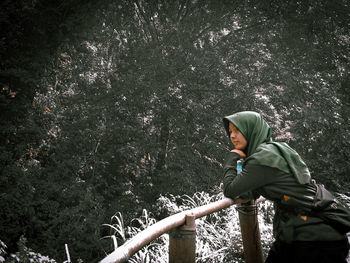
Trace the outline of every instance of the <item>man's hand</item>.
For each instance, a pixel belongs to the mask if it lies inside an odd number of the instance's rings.
[[[235,152],[239,154],[242,158],[246,158],[246,155],[242,150],[234,149],[232,150],[231,151],[231,152]]]

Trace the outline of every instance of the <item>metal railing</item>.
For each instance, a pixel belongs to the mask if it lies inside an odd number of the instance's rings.
[[[242,199],[236,199],[224,198],[224,199],[205,205],[188,210],[180,212],[165,218],[142,231],[104,258],[100,263],[116,263],[127,262],[128,259],[143,247],[163,234],[170,232],[169,247],[169,262],[173,263],[188,262],[194,262],[195,246],[195,220],[202,217],[229,207],[235,204],[240,204],[239,213],[240,222],[246,262],[251,262],[258,263],[263,261],[258,223],[256,210],[256,202],[251,201],[247,203],[247,201]]]

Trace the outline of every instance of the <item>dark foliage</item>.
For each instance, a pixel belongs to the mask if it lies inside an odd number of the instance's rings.
[[[86,262],[93,262],[103,257],[110,241],[99,239],[109,233],[109,229],[102,227],[117,210],[126,214],[125,221],[129,220],[146,208],[151,209],[159,194],[170,193],[178,195],[200,191],[217,192],[221,178],[221,162],[230,146],[221,126],[221,116],[243,110],[254,110],[262,113],[272,126],[276,140],[286,140],[303,156],[313,172],[314,177],[336,191],[345,192],[349,190],[349,93],[348,63],[349,59],[349,7],[347,1],[219,1],[78,1],[22,1],[2,1],[0,20],[2,32],[7,32],[0,41],[0,96],[1,124],[0,152],[1,172],[0,197],[1,239],[8,245],[10,252],[16,250],[16,243],[22,234],[28,239],[28,246],[59,261],[64,261],[64,244],[68,242],[73,259],[81,258]]]

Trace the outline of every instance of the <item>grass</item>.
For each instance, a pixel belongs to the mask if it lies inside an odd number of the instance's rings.
[[[244,262],[243,245],[241,240],[241,236],[238,215],[234,207],[228,208],[196,220],[197,237],[196,238],[196,262],[199,263],[209,262],[213,263],[234,262]],[[191,196],[186,195],[180,196],[166,195],[168,196],[160,196],[156,206],[158,210],[154,213],[163,214],[166,212],[169,215],[175,212],[187,210],[213,202],[223,198],[223,194],[213,195],[203,192],[199,192]],[[131,238],[144,229],[157,222],[149,211],[144,210],[141,217],[133,220],[132,225],[125,227],[123,222],[122,215],[118,212],[112,219],[112,223],[108,225],[115,231],[110,237],[117,238],[125,242],[125,237]],[[169,244],[168,235],[163,235],[143,248],[128,261],[134,263],[163,262],[168,262],[168,248]],[[271,202],[266,201],[258,205],[260,213],[258,217],[264,256],[266,256],[269,249],[269,245],[273,242],[272,231],[272,226],[273,208]]]

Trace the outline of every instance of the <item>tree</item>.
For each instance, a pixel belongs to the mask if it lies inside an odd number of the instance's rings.
[[[104,245],[98,239],[109,231],[99,227],[118,211],[126,213],[125,220],[129,221],[146,207],[149,211],[160,193],[189,194],[199,191],[217,192],[221,181],[221,162],[230,146],[222,126],[221,118],[236,111],[253,110],[260,112],[270,122],[276,140],[286,140],[299,151],[309,165],[315,178],[341,192],[340,180],[345,185],[349,183],[346,175],[348,171],[349,98],[346,91],[348,80],[349,43],[347,2],[316,1],[263,1],[253,0],[241,2],[221,1],[121,1],[100,1],[85,5],[83,11],[77,11],[82,3],[78,1],[60,3],[38,2],[25,17],[35,22],[37,36],[48,49],[42,53],[40,46],[22,44],[13,49],[12,55],[18,50],[35,50],[32,56],[29,51],[22,59],[29,71],[12,78],[12,83],[7,90],[1,107],[6,111],[2,123],[4,130],[2,158],[4,166],[1,179],[5,184],[14,183],[5,190],[1,203],[8,215],[3,223],[15,222],[4,235],[8,239],[4,241],[14,243],[23,231],[34,249],[39,248],[60,261],[64,255],[59,249],[69,242],[73,255],[90,262],[96,260],[103,253],[95,247]],[[14,87],[25,87],[30,82],[30,88],[13,96]],[[57,21],[52,17],[54,11],[65,16]],[[34,38],[15,36],[12,41]],[[42,19],[36,22],[34,14],[43,14]],[[19,131],[32,135],[24,138],[19,135]],[[24,210],[18,209],[23,206],[19,200],[26,200]],[[7,60],[6,65],[19,65]],[[20,102],[19,94],[26,94]]]

